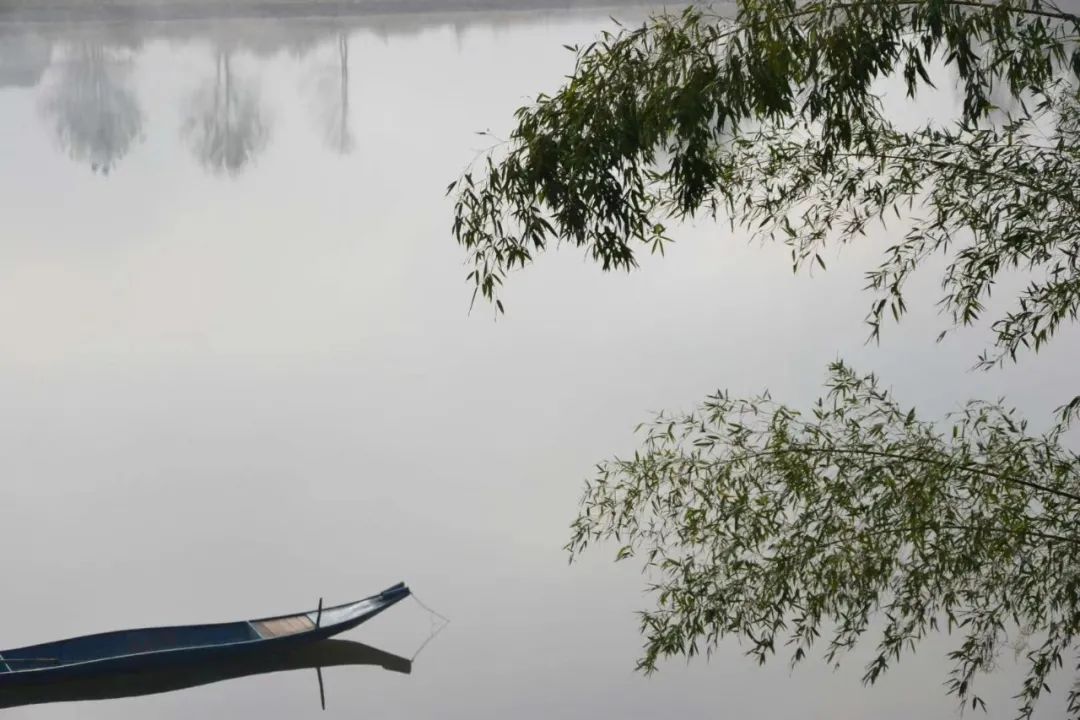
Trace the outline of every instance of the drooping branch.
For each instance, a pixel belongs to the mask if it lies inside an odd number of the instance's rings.
[[[966,461],[959,462],[932,455],[879,450],[869,446],[842,447],[829,445],[813,446],[791,444],[779,449],[772,449],[753,452],[728,460],[742,462],[786,454],[801,454],[826,456],[839,455],[897,460],[916,467],[922,464],[929,464],[943,470],[952,470],[995,479],[1003,482],[1016,484],[1042,493],[1046,493],[1080,503],[1080,494],[1048,486],[1026,479],[1012,476],[995,471],[986,463]]]
[[[475,293],[502,308],[501,288],[507,274],[560,242],[583,248],[605,271],[636,268],[638,251],[663,252],[670,238],[668,224],[703,211],[723,210],[735,224],[761,229],[792,244],[797,260],[821,261],[817,246],[838,234],[844,242],[864,234],[870,218],[911,228],[907,238],[867,280],[877,295],[867,318],[877,338],[885,313],[905,313],[904,282],[933,252],[954,253],[942,306],[956,326],[980,320],[986,295],[1000,271],[1017,268],[1034,276],[1033,292],[1018,298],[1018,309],[993,324],[997,347],[990,364],[1012,357],[1025,347],[1039,348],[1080,305],[1080,292],[1069,293],[1071,247],[1080,241],[1069,218],[1080,205],[1080,160],[1076,81],[1080,74],[1080,18],[1043,2],[995,3],[958,0],[876,0],[801,4],[792,0],[740,0],[735,18],[728,20],[692,8],[677,16],[659,16],[640,27],[606,35],[578,54],[575,71],[559,91],[517,111],[517,126],[500,150],[458,181],[453,233],[470,255]],[[945,61],[945,79],[959,82],[964,107],[957,116],[915,131],[900,131],[883,112],[877,82],[885,77],[901,77],[909,95],[942,79],[930,77],[935,62]],[[1004,87],[1015,106],[1003,124],[992,117],[991,93]],[[918,203],[926,215],[886,217],[902,201]],[[810,150],[812,162],[799,164],[794,153]],[[1014,189],[1024,196],[1011,203]]]
[[[866,668],[866,682],[872,682],[944,622],[960,635],[948,688],[963,702],[981,703],[973,685],[1008,642],[1007,630],[1034,627],[1047,634],[1044,644],[1027,651],[1027,677],[1019,693],[1021,716],[1030,716],[1057,658],[1080,632],[1080,569],[1075,549],[1080,540],[1080,457],[1062,447],[1060,429],[1034,437],[1014,411],[993,404],[974,403],[940,423],[922,420],[879,387],[876,380],[836,363],[831,369],[827,394],[806,413],[791,409],[764,396],[741,401],[719,392],[690,414],[660,417],[645,427],[642,448],[630,459],[604,462],[587,488],[568,548],[574,558],[596,541],[616,540],[619,558],[643,557],[656,604],[641,615],[646,644],[640,667],[654,671],[664,656],[711,651],[728,634],[750,642],[750,654],[764,663],[783,644],[799,663],[825,634],[824,658],[833,663],[868,635],[878,617],[877,654]]]

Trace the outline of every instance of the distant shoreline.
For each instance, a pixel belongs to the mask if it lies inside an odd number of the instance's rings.
[[[234,0],[228,3],[217,0],[0,0],[0,22],[31,22],[36,23],[102,21],[176,21],[226,19],[313,18],[352,17],[371,15],[381,15],[494,11],[535,11],[640,7],[645,4],[640,0],[530,0],[525,5],[511,0]]]

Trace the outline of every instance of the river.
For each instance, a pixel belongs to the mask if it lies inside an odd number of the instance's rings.
[[[862,652],[836,672],[815,660],[791,674],[782,660],[760,669],[727,641],[710,661],[669,662],[652,678],[632,671],[641,645],[634,611],[648,606],[636,566],[612,564],[612,547],[569,567],[563,549],[584,481],[597,460],[634,449],[632,428],[653,410],[686,408],[719,386],[750,394],[766,387],[797,404],[815,398],[829,361],[840,355],[861,370],[877,370],[906,402],[938,415],[970,397],[1006,395],[1040,421],[1075,384],[1076,333],[1068,333],[1037,357],[990,374],[969,371],[988,335],[965,331],[938,345],[935,277],[917,278],[911,318],[866,346],[864,280],[884,239],[829,256],[829,272],[792,276],[784,247],[761,247],[706,221],[682,229],[667,259],[648,258],[634,274],[605,274],[571,250],[551,254],[510,280],[504,317],[471,303],[463,252],[452,241],[446,187],[477,154],[508,132],[514,108],[556,85],[574,61],[564,44],[588,43],[617,16],[634,22],[643,10],[619,8],[210,21],[1,24],[0,39],[0,522],[4,538],[0,648],[113,629],[267,616],[361,597],[402,579],[452,622],[417,657],[408,674],[360,666],[324,670],[328,717],[401,718],[856,718],[954,717],[954,703],[943,694],[946,642],[934,641],[871,690],[860,685]],[[289,671],[126,700],[8,709],[12,718],[297,718],[320,712],[315,673]],[[411,600],[348,635],[408,659],[431,633],[433,618]],[[1006,657],[1001,680],[987,691],[993,717],[1010,717],[1017,676]],[[1041,707],[1047,718],[1062,713],[1061,692]]]

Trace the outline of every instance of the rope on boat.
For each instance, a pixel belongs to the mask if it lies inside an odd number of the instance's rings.
[[[410,594],[417,603],[426,611],[443,621],[444,624],[449,624],[450,619],[430,607],[419,599],[416,594],[411,592]]]
[[[429,643],[449,625],[450,619],[433,609],[418,598],[414,593],[409,593],[419,606],[430,614],[432,622],[432,630],[427,639],[423,642],[410,659],[410,664],[414,662],[416,659]],[[435,619],[437,618],[442,622],[436,625]]]

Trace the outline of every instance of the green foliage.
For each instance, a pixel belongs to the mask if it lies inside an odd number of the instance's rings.
[[[718,392],[692,414],[659,417],[643,428],[643,448],[630,459],[603,462],[587,489],[569,548],[575,556],[597,540],[617,540],[619,559],[638,555],[652,579],[656,608],[641,615],[646,650],[639,667],[652,671],[661,657],[712,651],[723,636],[734,635],[750,642],[748,653],[762,662],[781,651],[797,664],[819,645],[828,662],[836,662],[868,631],[877,634],[876,657],[865,668],[864,681],[870,684],[931,632],[945,630],[958,635],[948,687],[963,703],[982,704],[974,685],[978,676],[989,671],[1002,648],[1021,641],[1028,674],[1019,693],[1022,717],[1029,717],[1052,672],[1075,650],[1080,630],[1080,527],[1080,457],[1061,448],[1060,426],[1044,436],[1032,436],[1014,411],[993,403],[972,403],[942,423],[928,422],[902,406],[870,376],[859,376],[841,364],[831,366],[827,396],[804,414],[764,396],[742,401]],[[1080,716],[1080,688],[1069,690],[1070,714]]]
[[[867,277],[871,337],[907,311],[907,280],[933,256],[945,258],[940,306],[951,328],[981,321],[991,291],[1005,273],[1027,281],[1004,313],[990,319],[994,342],[978,361],[987,368],[1044,346],[1080,309],[1080,19],[1043,0],[740,0],[733,19],[694,8],[605,35],[577,53],[576,69],[558,91],[518,110],[511,138],[447,189],[456,193],[453,233],[470,254],[474,295],[502,306],[499,290],[506,276],[558,242],[581,248],[606,270],[631,270],[641,250],[664,251],[670,224],[702,213],[790,247],[794,268],[820,264],[825,244],[857,242],[877,224],[900,231]],[[983,705],[974,685],[1007,645],[1020,646],[1027,673],[1018,694],[1020,716],[1030,716],[1054,669],[1068,660],[1080,667],[1080,458],[1063,447],[1064,428],[1080,414],[1080,396],[1062,405],[1055,429],[1039,437],[1002,404],[974,402],[939,424],[916,417],[877,385],[838,364],[831,369],[828,395],[805,414],[763,397],[743,401],[718,393],[689,416],[662,416],[644,428],[643,448],[631,459],[603,462],[587,490],[569,549],[575,558],[593,542],[615,540],[618,560],[640,556],[653,583],[655,608],[642,614],[646,672],[665,656],[710,653],[726,635],[738,636],[760,662],[782,651],[796,664],[815,648],[835,663],[865,635],[876,636],[876,656],[863,675],[870,684],[933,631],[947,631],[957,637],[947,689],[966,704]],[[888,88],[914,98],[924,87],[955,83],[962,99],[954,115],[903,128],[886,112]],[[1068,691],[1069,712],[1080,719],[1080,683]]]
[[[870,222],[905,223],[908,231],[867,277],[874,296],[868,316],[875,337],[884,318],[905,312],[904,283],[935,252],[950,257],[942,282],[942,306],[957,326],[977,321],[993,285],[1003,271],[1026,273],[1031,281],[1007,314],[994,320],[995,345],[980,361],[989,366],[1026,348],[1040,348],[1080,307],[1080,194],[1080,98],[1075,80],[1080,72],[1080,19],[1039,0],[988,2],[945,0],[862,0],[840,3],[787,0],[741,0],[733,21],[692,8],[677,16],[661,15],[637,28],[606,35],[578,53],[576,68],[561,90],[519,110],[509,142],[456,182],[454,236],[470,253],[475,291],[502,307],[498,291],[507,273],[556,242],[582,247],[605,269],[633,269],[640,249],[664,250],[670,221],[705,212],[790,245],[796,268],[820,260],[826,241],[846,242],[864,235]],[[964,97],[956,118],[901,131],[882,109],[882,80],[896,78],[911,96],[931,82],[931,67],[944,61],[939,85],[954,77]],[[1008,107],[997,109],[990,98],[1004,95]]]

